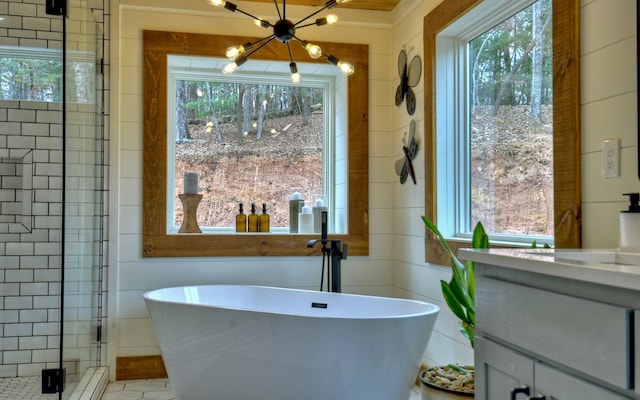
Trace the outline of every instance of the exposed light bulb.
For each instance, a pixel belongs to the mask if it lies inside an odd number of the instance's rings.
[[[332,64],[336,65],[343,73],[347,75],[351,75],[353,74],[355,70],[354,66],[346,62],[340,60],[334,56],[333,55],[329,55],[325,57],[327,57],[327,61]]]
[[[291,78],[293,83],[299,83],[300,81],[300,74],[298,73],[297,66],[295,62],[291,62],[290,64]]]
[[[252,43],[249,42],[242,45],[234,46],[227,48],[225,54],[228,59],[234,59],[238,56],[246,51],[251,49],[253,47]]]
[[[237,46],[234,46],[227,48],[225,54],[228,59],[235,59],[237,56],[245,51],[245,48],[241,45]]]
[[[346,62],[340,61],[338,61],[337,65],[340,70],[347,75],[351,76],[354,72],[355,71],[354,66]]]
[[[322,56],[322,52],[321,48],[317,45],[310,43],[306,43],[305,46],[304,46],[310,57],[314,59],[317,59]]]
[[[211,5],[219,7],[223,7],[228,10],[235,12],[237,8],[237,5],[231,2],[224,0],[207,0],[207,3]]]
[[[270,27],[270,23],[269,22],[262,19],[254,19],[254,24],[259,27],[267,28]]]
[[[338,16],[334,14],[330,14],[325,17],[327,24],[331,25],[332,24],[336,24],[334,23],[338,22]]]
[[[236,62],[235,61],[225,65],[222,70],[223,74],[230,74],[234,72],[237,68],[238,66]]]
[[[328,8],[332,8],[336,6],[347,2],[351,0],[329,0],[325,3],[325,7]]]
[[[248,59],[246,55],[240,55],[233,61],[227,64],[223,67],[222,71],[224,74],[228,74],[232,73],[240,66],[248,60],[246,59]]]

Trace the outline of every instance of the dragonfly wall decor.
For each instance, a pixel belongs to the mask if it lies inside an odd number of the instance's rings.
[[[412,161],[416,156],[418,148],[418,144],[415,135],[415,120],[412,119],[410,125],[408,137],[406,131],[403,140],[403,148],[404,157],[396,161],[395,168],[397,175],[399,175],[401,184],[405,183],[408,176],[411,176],[413,183],[417,184]]]

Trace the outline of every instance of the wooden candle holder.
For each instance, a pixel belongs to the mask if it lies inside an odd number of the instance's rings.
[[[197,222],[197,209],[200,202],[203,196],[200,194],[179,194],[178,198],[179,197],[182,203],[183,207],[183,219],[182,224],[179,230],[179,233],[200,233],[202,232]]]

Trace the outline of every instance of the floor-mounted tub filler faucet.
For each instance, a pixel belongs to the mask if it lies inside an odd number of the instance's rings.
[[[328,260],[328,266],[326,270],[328,286],[328,291],[337,293],[341,292],[341,260],[347,259],[347,244],[342,244],[340,240],[329,240],[327,237],[327,212],[323,210],[322,214],[321,235],[321,239],[317,240],[310,240],[306,246],[310,248],[314,247],[319,241],[322,245],[322,251],[323,255],[320,288],[322,292],[325,272],[325,260]]]

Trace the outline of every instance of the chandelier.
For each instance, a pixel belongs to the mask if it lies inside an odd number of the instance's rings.
[[[209,4],[227,9],[232,12],[239,12],[253,19],[256,25],[263,28],[272,28],[273,33],[261,39],[236,46],[226,48],[226,57],[233,61],[223,67],[222,73],[232,73],[250,57],[272,41],[276,39],[286,45],[289,54],[291,78],[294,83],[298,83],[301,79],[291,52],[290,43],[294,39],[305,49],[311,58],[316,59],[323,57],[330,63],[337,66],[346,76],[354,73],[354,66],[331,55],[324,54],[321,48],[317,45],[301,39],[296,36],[296,30],[311,26],[321,26],[335,23],[338,19],[336,15],[332,14],[317,19],[313,22],[304,23],[323,11],[344,3],[349,0],[328,0],[323,7],[295,23],[286,18],[286,0],[282,1],[282,13],[276,0],[274,0],[279,20],[273,24],[265,20],[252,15],[238,8],[236,4],[223,0],[207,0]]]

